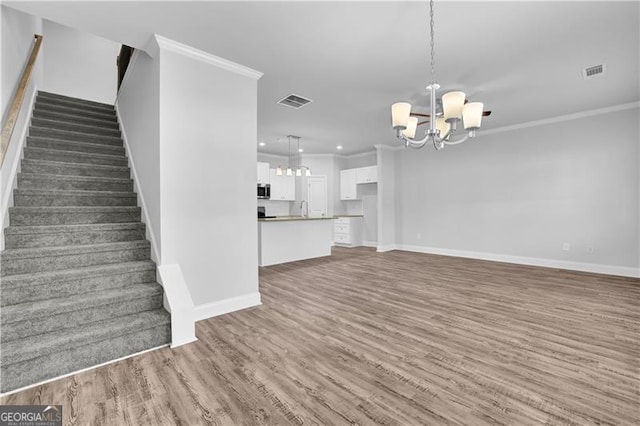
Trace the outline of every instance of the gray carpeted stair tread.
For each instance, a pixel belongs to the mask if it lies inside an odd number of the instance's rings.
[[[55,130],[67,131],[95,136],[101,136],[99,135],[121,138],[121,133],[119,128],[115,127],[93,126],[89,124],[73,123],[51,119],[32,117],[31,124],[33,127],[44,128]]]
[[[170,323],[170,315],[163,309],[143,312],[88,324],[74,328],[72,333],[67,330],[56,331],[45,335],[37,335],[3,344],[2,351],[0,357],[2,363],[5,368],[15,363],[22,362],[49,354],[53,354],[66,349],[86,345],[119,336],[133,333],[143,330],[156,327]]]
[[[37,96],[41,98],[56,99],[77,103],[82,105],[86,105],[100,107],[108,109],[113,108],[113,105],[101,102],[86,99],[78,98],[50,92],[39,90]]]
[[[145,224],[138,222],[131,223],[119,223],[72,225],[34,226],[11,226],[5,229],[5,249],[80,245],[101,244],[141,240],[145,240]]]
[[[55,120],[60,122],[84,124],[85,125],[115,129],[120,129],[116,117],[108,118],[107,117],[101,118],[95,118],[79,115],[72,113],[71,114],[57,111],[34,109],[32,117],[35,118],[41,118],[51,120]]]
[[[115,110],[113,105],[109,106],[110,105],[91,105],[70,100],[62,99],[57,99],[49,97],[39,96],[36,99],[36,104],[43,105],[43,104],[57,106],[74,108],[79,109],[86,111],[98,112],[108,114],[114,114]]]
[[[21,163],[21,171],[25,173],[39,173],[61,175],[78,176],[112,177],[117,178],[130,178],[130,168],[126,166],[92,165],[79,163],[57,161],[40,160],[28,159],[23,159]]]
[[[18,185],[18,189],[65,190],[98,191],[125,192],[133,192],[133,180],[127,179],[101,177],[73,176],[23,173],[19,173],[17,177]]]
[[[58,190],[30,188],[18,188],[14,190],[14,205],[17,206],[137,206],[137,194],[130,191],[79,190]]]
[[[146,271],[151,271],[155,272],[156,266],[154,262],[150,260],[126,262],[117,264],[95,265],[86,267],[63,270],[59,270],[11,275],[2,278],[2,285],[3,289],[8,289],[33,286],[37,287],[59,282],[60,283],[97,277],[111,277],[120,274],[125,274]]]
[[[24,149],[24,159],[59,161],[70,163],[91,165],[95,165],[128,166],[128,161],[126,156],[120,154],[116,155],[75,151],[68,151],[56,149],[45,148],[26,146]]]
[[[0,272],[1,276],[17,275],[32,272],[71,269],[95,265],[110,264],[133,261],[146,260],[150,258],[150,243],[146,240],[134,240],[122,242],[68,246],[35,247],[23,248],[15,248],[5,249],[2,255],[2,268]]]
[[[119,146],[100,144],[96,144],[87,142],[71,141],[45,137],[39,137],[29,136],[27,139],[27,147],[43,148],[51,150],[55,150],[93,154],[102,154],[125,157],[125,149],[123,146]]]
[[[86,253],[109,252],[115,252],[132,248],[148,248],[151,244],[145,240],[136,241],[113,243],[87,245],[73,246],[57,246],[49,247],[27,248],[5,249],[2,256],[3,263],[18,259],[29,259],[56,256],[61,256]]]
[[[167,345],[171,340],[171,329],[169,321],[154,327],[114,337],[94,343],[72,348],[66,348],[55,353],[49,354],[23,362],[10,365],[3,369],[2,384],[2,391],[6,392],[59,376],[71,373],[106,362],[143,351]]]
[[[123,144],[121,136],[114,136],[88,133],[80,131],[75,131],[46,127],[42,127],[31,125],[29,132],[29,136],[36,137],[60,140],[104,145],[121,147]]]
[[[98,119],[106,121],[117,121],[116,113],[95,111],[88,110],[78,106],[74,107],[43,103],[36,102],[34,106],[34,112],[54,112],[83,117]]]
[[[101,223],[118,223],[139,221],[141,214],[141,208],[133,206],[91,206],[87,207],[65,206],[23,207],[17,206],[9,208],[10,220],[10,226],[39,225],[61,225]]]
[[[4,306],[0,313],[0,320],[4,326],[8,324],[30,320],[36,320],[63,313],[83,310],[98,306],[121,302],[132,299],[151,297],[162,293],[162,287],[156,283],[141,283],[130,286],[93,292],[89,295],[87,293],[70,297],[60,298],[53,298],[54,294],[48,299],[40,301]]]

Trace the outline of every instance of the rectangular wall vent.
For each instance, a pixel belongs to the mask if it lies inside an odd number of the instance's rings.
[[[598,75],[604,74],[605,70],[606,69],[604,64],[600,64],[583,69],[583,75],[584,79],[587,79],[595,76]]]
[[[286,97],[278,101],[277,103],[285,106],[293,108],[298,109],[307,104],[313,101],[309,99],[292,93]]]

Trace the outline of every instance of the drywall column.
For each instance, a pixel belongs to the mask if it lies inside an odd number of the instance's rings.
[[[156,36],[160,61],[160,137],[161,249],[163,266],[179,265],[185,282],[195,303],[195,320],[201,319],[260,304],[258,285],[258,252],[255,187],[256,177],[257,105],[257,81],[262,74],[237,64],[164,38]]]
[[[0,6],[0,15],[1,25],[0,29],[1,87],[0,95],[2,112],[1,111],[2,123],[6,120],[11,102],[16,92],[20,79],[25,68],[33,47],[35,34],[42,34],[42,19],[4,6]],[[42,85],[43,49],[47,46],[44,41],[37,59],[28,85],[3,164],[0,170],[0,244],[0,250],[4,249],[4,234],[3,230],[8,224],[7,209],[13,205],[12,189],[16,186],[16,174],[18,170],[26,134],[29,124],[33,104],[37,90]]]
[[[377,156],[378,192],[378,214],[377,251],[381,252],[395,249],[396,207],[395,180],[395,161],[396,151],[394,148],[384,145],[376,145]]]

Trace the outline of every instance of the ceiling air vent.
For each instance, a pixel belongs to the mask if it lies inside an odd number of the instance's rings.
[[[593,66],[585,68],[582,73],[585,80],[598,75],[604,74],[606,68],[604,64],[600,64],[600,65]]]
[[[296,109],[298,109],[307,104],[313,101],[304,97],[292,93],[286,97],[277,102],[279,104]]]

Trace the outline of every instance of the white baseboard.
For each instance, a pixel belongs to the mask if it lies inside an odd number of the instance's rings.
[[[375,251],[380,252],[385,252],[398,249],[398,246],[395,244],[389,244],[385,245],[378,245],[376,246],[377,250]]]
[[[438,248],[409,245],[397,245],[394,249],[415,252],[433,254],[492,261],[525,265],[569,270],[594,273],[638,278],[640,275],[640,268],[627,267],[611,265],[594,264],[579,262],[550,259],[516,256],[490,253]],[[379,248],[378,251],[387,251]]]
[[[117,102],[115,108],[116,114],[126,153],[133,180],[134,190],[137,194],[139,206],[141,207],[142,217],[143,218],[142,222],[145,223],[146,237],[151,242],[151,257],[153,261],[159,264],[161,260],[159,248],[157,242],[150,218],[142,189],[138,186],[140,181],[139,181],[134,161],[127,136],[119,110]],[[131,69],[131,63],[128,68]]]
[[[23,100],[16,123],[13,134],[9,142],[9,146],[5,154],[4,163],[2,167],[10,170],[8,178],[8,182],[0,182],[2,186],[2,198],[0,201],[0,250],[4,250],[4,229],[9,226],[9,219],[8,208],[13,207],[13,190],[17,188],[17,175],[20,170],[20,165],[23,155],[23,151],[33,112],[35,100],[38,92],[38,87],[34,82],[30,82],[28,88],[29,91]]]
[[[232,312],[252,307],[261,305],[261,299],[259,291],[245,295],[230,298],[219,301],[201,305],[196,305],[194,309],[194,315],[195,321],[199,321]]]
[[[370,247],[377,248],[377,242],[375,241],[363,241],[362,245],[366,247]]]
[[[147,353],[153,351],[164,348],[170,346],[165,344],[160,346],[148,349],[132,354],[112,360],[93,366],[82,369],[59,376],[53,378],[20,388],[4,393],[0,393],[0,397],[3,397],[45,384],[77,374],[78,374],[108,365],[133,357]]]

